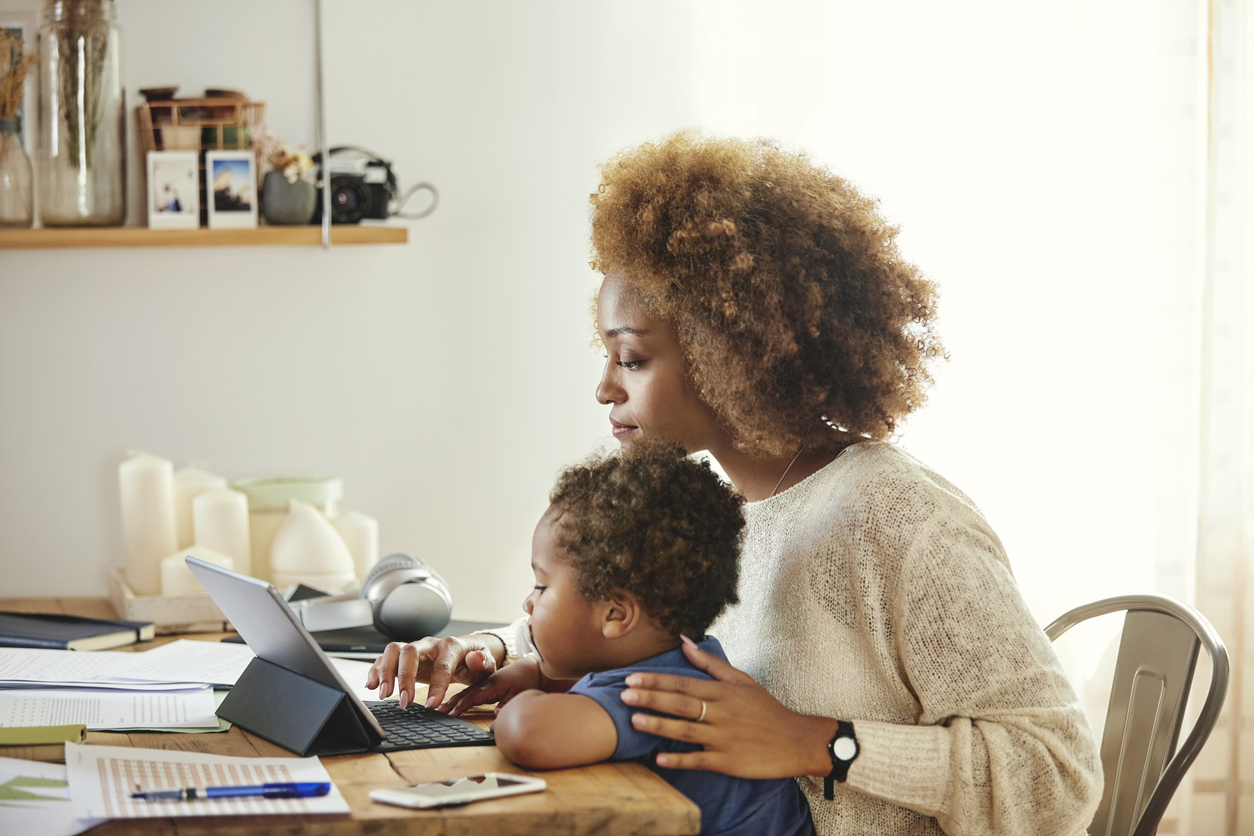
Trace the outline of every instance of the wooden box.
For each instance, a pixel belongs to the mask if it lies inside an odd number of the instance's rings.
[[[110,600],[119,617],[128,620],[153,622],[157,635],[206,632],[229,632],[232,627],[216,604],[208,594],[187,596],[137,596],[127,583],[122,568],[113,568],[110,573]]]
[[[147,102],[136,107],[141,150],[208,150],[247,149],[251,147],[251,128],[261,125],[265,117],[265,103],[249,101],[245,99],[220,97],[199,99],[174,99]]]

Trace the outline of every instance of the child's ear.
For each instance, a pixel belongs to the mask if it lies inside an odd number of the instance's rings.
[[[602,627],[603,636],[608,639],[620,638],[634,631],[644,619],[643,611],[636,597],[626,590],[614,589],[604,604]]]

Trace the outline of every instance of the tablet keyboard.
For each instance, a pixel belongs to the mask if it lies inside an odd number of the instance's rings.
[[[368,708],[387,735],[387,739],[375,748],[393,750],[488,745],[494,745],[494,738],[491,732],[459,718],[451,717],[438,711],[414,704],[402,710],[396,700],[365,702]]]

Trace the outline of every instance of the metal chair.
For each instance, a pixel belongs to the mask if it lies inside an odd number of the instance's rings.
[[[1152,836],[1174,792],[1213,729],[1223,705],[1230,673],[1226,648],[1208,621],[1191,607],[1166,596],[1147,594],[1112,597],[1078,607],[1057,618],[1044,630],[1052,641],[1083,620],[1110,613],[1127,611],[1100,751],[1105,780],[1103,796],[1089,830],[1090,836]],[[1211,681],[1197,721],[1174,756],[1200,645],[1206,648],[1212,663]]]

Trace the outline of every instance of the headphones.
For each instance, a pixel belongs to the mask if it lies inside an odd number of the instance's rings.
[[[407,642],[436,634],[450,622],[452,611],[452,597],[447,582],[420,558],[398,553],[382,559],[368,574],[359,593],[306,599],[288,603],[307,631],[314,632],[370,626],[389,639]]]

